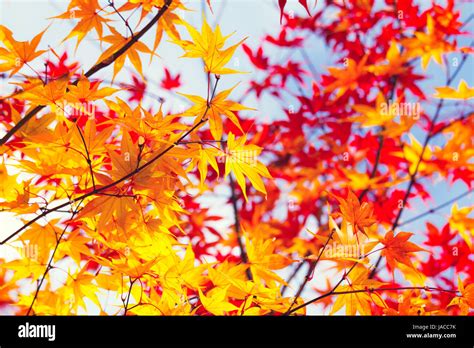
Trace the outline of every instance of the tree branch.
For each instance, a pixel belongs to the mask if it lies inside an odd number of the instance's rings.
[[[338,295],[350,294],[361,293],[369,293],[383,291],[390,291],[413,290],[438,291],[451,293],[455,294],[459,291],[439,288],[433,287],[419,287],[414,286],[410,287],[406,287],[386,288],[370,288],[354,290],[342,291],[337,291],[331,290],[331,291],[313,299],[295,308],[288,313],[290,314],[313,303],[317,302],[329,296]]]
[[[240,251],[241,259],[244,264],[248,265],[248,256],[245,250],[241,237],[240,223],[239,214],[237,203],[237,197],[235,193],[235,182],[232,174],[229,174],[230,187],[231,193],[231,201],[233,209],[234,215],[234,226],[237,240]],[[246,275],[249,280],[253,280],[253,277],[250,268],[246,268]]]
[[[46,277],[46,276],[53,267],[51,266],[60,243],[66,231],[69,226],[68,222],[64,228],[63,228],[62,232],[56,242],[55,249],[54,247],[53,252],[49,259],[48,263],[44,272],[41,278],[38,282],[38,284],[33,299],[29,308],[25,316],[29,316],[32,310],[37,297]],[[78,206],[72,213],[70,220],[78,213],[80,204]]]
[[[421,164],[424,160],[423,158],[427,148],[430,141],[434,135],[434,130],[439,116],[444,103],[444,99],[440,99],[437,106],[432,120],[429,128],[428,133],[423,144],[422,150],[419,157],[414,171],[410,175],[410,180],[402,202],[401,207],[398,211],[398,213],[393,223],[391,230],[394,231],[398,227],[399,221],[403,213],[410,195],[413,187],[416,182],[416,178]],[[458,66],[455,72],[449,77],[447,77],[446,85],[449,86],[455,78],[458,75],[467,59],[468,54],[464,54],[462,60]],[[373,278],[375,275],[382,259],[382,256],[380,255],[377,260],[375,266],[370,274],[369,278]],[[472,46],[473,42],[469,45]]]
[[[28,222],[5,239],[0,242],[0,246],[4,244],[37,221],[53,212],[57,211],[78,201],[82,201],[87,198],[94,195],[101,194],[105,191],[130,178],[137,174],[154,163],[176,146],[191,133],[202,125],[208,120],[207,115],[211,105],[208,102],[204,113],[199,122],[195,123],[190,129],[182,134],[177,141],[167,147],[155,156],[149,161],[141,165],[128,174],[113,182],[104,186],[94,188],[90,191],[78,197],[61,204],[53,208],[45,210],[44,212]],[[212,93],[211,100],[214,98],[216,91],[219,79],[217,80]]]
[[[300,286],[287,313],[291,313],[291,309],[295,304],[298,298],[299,298],[305,287],[311,278],[313,273],[323,254],[326,248],[333,236],[336,230],[332,228],[332,230],[326,241],[324,245],[320,250],[320,251],[316,260],[311,263],[304,280]]]
[[[402,222],[398,224],[398,227],[411,223],[419,219],[431,214],[435,213],[436,211],[441,209],[451,204],[468,195],[472,193],[474,191],[471,189],[447,201],[416,216]]]
[[[173,0],[166,0],[164,5],[147,25],[135,35],[121,48],[109,57],[100,62],[89,69],[85,74],[86,77],[89,77],[111,64],[122,55],[146,33],[164,14],[168,9]],[[0,146],[4,145],[9,139],[31,119],[39,112],[47,106],[44,105],[38,105],[33,109],[24,117],[0,139]],[[78,78],[72,85],[77,85],[79,81]]]

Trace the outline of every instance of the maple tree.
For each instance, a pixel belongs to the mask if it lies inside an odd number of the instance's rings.
[[[410,0],[360,1],[274,1],[276,32],[257,37],[258,47],[248,39],[253,33],[225,31],[214,4],[206,1],[210,13],[200,12],[183,0],[135,0],[127,1],[71,0],[64,13],[52,15],[50,21],[67,21],[73,27],[54,48],[41,41],[48,28],[23,42],[6,26],[0,25],[0,73],[12,88],[0,98],[0,216],[15,216],[21,227],[1,232],[1,248],[20,251],[15,258],[0,255],[0,309],[20,315],[97,313],[103,315],[306,315],[317,308],[327,314],[368,315],[467,315],[473,312],[474,270],[473,249],[474,227],[473,206],[462,203],[471,196],[474,176],[472,81],[461,72],[472,62],[472,46],[460,44],[468,32],[458,9],[452,0],[441,6],[435,2],[423,7]],[[187,76],[179,67],[198,61],[205,80],[199,94],[187,90]],[[89,68],[74,58],[90,37],[102,47]],[[330,52],[331,66],[318,66],[312,38],[318,37]],[[436,184],[440,180],[457,189],[455,198],[435,203]],[[178,66],[159,56],[164,44],[172,45],[181,55]],[[269,101],[279,114],[267,122],[259,113],[258,102]],[[164,79],[154,82],[145,65],[160,58]],[[246,58],[253,71],[242,70],[234,59],[239,54]],[[182,102],[178,108],[153,91],[157,90]],[[452,210],[435,221],[432,217],[448,206]],[[245,83],[231,84],[233,76],[247,78]],[[203,21],[200,29],[192,25],[189,17]],[[426,212],[415,207],[427,203]],[[72,40],[75,51],[66,51]],[[225,193],[215,210],[212,206]],[[144,39],[154,34],[150,45]]]

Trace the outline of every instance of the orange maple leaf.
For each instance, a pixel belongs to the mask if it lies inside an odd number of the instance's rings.
[[[154,55],[153,51],[146,45],[142,41],[137,41],[122,55],[115,59],[114,64],[114,70],[112,80],[113,81],[118,72],[122,69],[125,63],[127,56],[131,62],[143,79],[145,79],[142,70],[142,65],[139,52],[150,54],[152,56]],[[112,59],[117,51],[128,43],[133,38],[127,38],[123,36],[112,27],[108,27],[113,35],[104,36],[103,41],[113,44],[109,48],[102,53],[97,62],[98,63],[106,59]]]
[[[361,232],[366,234],[366,229],[375,223],[377,221],[372,217],[373,213],[373,209],[372,205],[366,202],[360,203],[358,197],[350,190],[346,199],[333,195],[340,203],[340,208],[341,212],[340,215],[342,215],[347,222],[351,224],[354,228],[354,233]]]
[[[415,269],[411,261],[411,257],[414,252],[423,251],[428,251],[407,240],[414,234],[407,232],[400,232],[395,236],[393,231],[389,231],[380,241],[385,247],[382,251],[382,256],[385,256],[386,258],[389,269],[393,270],[397,265],[397,263],[401,263],[413,269]]]
[[[36,51],[38,45],[45,31],[41,32],[33,38],[30,42],[26,41],[22,42],[15,40],[11,31],[4,26],[0,24],[0,41],[6,48],[0,47],[0,60],[5,61],[0,64],[0,72],[3,72],[11,70],[10,76],[14,75],[17,72],[26,64],[42,54],[45,50]]]
[[[465,287],[460,277],[458,275],[458,288],[461,296],[453,298],[449,304],[448,307],[456,305],[460,308],[462,315],[467,315],[470,308],[474,308],[474,284],[470,284]]]
[[[77,35],[77,40],[76,49],[88,32],[94,28],[100,38],[102,38],[103,28],[103,23],[111,21],[99,15],[101,11],[101,6],[98,2],[98,0],[72,0],[69,4],[67,11],[60,15],[52,18],[67,19],[79,19],[79,21],[64,40],[64,41]]]

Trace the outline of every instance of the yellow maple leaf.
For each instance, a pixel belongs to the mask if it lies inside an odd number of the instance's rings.
[[[232,171],[235,175],[237,181],[243,192],[244,196],[247,202],[245,176],[249,179],[253,187],[258,191],[266,195],[266,190],[263,181],[261,177],[272,178],[264,164],[257,159],[263,149],[256,145],[245,145],[246,139],[245,135],[236,140],[234,133],[229,133],[227,141],[227,147],[225,169],[225,178]]]
[[[73,306],[76,310],[80,306],[86,310],[86,305],[84,301],[86,298],[90,300],[99,307],[101,307],[100,302],[97,296],[97,292],[98,288],[93,282],[95,275],[87,272],[87,267],[83,267],[78,273],[67,278],[66,289],[70,293],[70,297],[69,301],[72,302]]]
[[[429,170],[433,170],[432,166],[428,163],[432,156],[432,150],[428,145],[424,151],[422,160],[418,165],[423,148],[419,141],[411,134],[408,134],[412,144],[405,144],[403,148],[403,152],[394,152],[394,155],[405,159],[409,164],[409,170],[410,174],[413,174],[418,166],[418,172],[423,172]]]
[[[407,56],[410,58],[420,57],[423,70],[425,71],[432,57],[438,65],[443,65],[442,55],[452,51],[456,48],[451,44],[444,40],[442,33],[435,29],[435,24],[432,16],[428,14],[427,17],[427,23],[426,32],[415,32],[415,37],[403,40],[402,43],[407,49]]]
[[[373,73],[376,75],[397,75],[401,74],[407,70],[407,68],[405,65],[407,61],[407,56],[401,53],[396,41],[392,41],[386,55],[386,62],[379,65],[372,65],[367,68],[368,71]]]
[[[0,195],[1,199],[8,202],[16,199],[17,195],[17,191],[20,186],[17,181],[17,175],[9,174],[6,165],[2,162],[0,165]]]
[[[444,87],[437,87],[436,90],[437,93],[433,96],[436,98],[443,99],[461,99],[465,100],[470,99],[474,97],[474,89],[468,86],[465,80],[461,79],[458,86],[457,90],[448,86]]]
[[[181,292],[183,287],[184,286],[191,289],[199,289],[203,279],[203,271],[206,265],[201,265],[195,266],[195,254],[190,244],[188,244],[184,257],[182,259],[173,253],[162,260],[158,266],[161,274],[163,275],[161,280],[163,287],[177,292]]]
[[[367,260],[361,258],[370,252],[378,242],[376,241],[369,241],[367,236],[357,236],[352,225],[344,219],[343,220],[340,228],[331,216],[329,216],[329,230],[333,232],[332,239],[334,241],[328,241],[328,236],[315,235],[315,237],[323,243],[329,242],[324,249],[320,250],[321,255],[311,255],[307,258],[310,259],[315,260],[319,258],[329,260],[336,261],[367,262]],[[345,266],[344,262],[340,265]]]
[[[366,229],[374,224],[376,221],[373,217],[373,209],[372,205],[366,202],[360,203],[359,199],[353,192],[349,190],[348,193],[347,198],[344,198],[333,195],[339,202],[341,211],[340,215],[342,215],[345,220],[353,226],[355,233],[360,232],[366,234]]]
[[[260,239],[251,239],[253,240],[246,239],[247,252],[252,274],[256,280],[261,279],[265,280],[268,285],[272,285],[274,281],[276,281],[282,284],[286,284],[284,280],[271,270],[282,269],[295,262],[283,255],[274,253],[275,245],[271,239],[264,240]]]
[[[384,284],[369,278],[369,269],[360,264],[355,267],[349,275],[348,278],[349,285],[344,285],[337,288],[336,294],[337,298],[330,313],[331,315],[335,313],[345,306],[346,315],[356,315],[357,312],[363,315],[372,315],[371,306],[372,303],[385,309],[387,306],[381,297],[376,293],[371,293],[368,291],[362,291],[371,288],[375,288]]]
[[[236,102],[227,99],[231,92],[235,89],[237,85],[232,88],[223,91],[214,96],[214,98],[209,102],[209,108],[207,100],[199,96],[183,94],[179,93],[194,103],[194,105],[183,113],[180,116],[201,116],[205,114],[209,120],[211,133],[215,140],[221,140],[222,137],[223,127],[221,116],[226,116],[243,132],[238,119],[235,113],[236,111],[249,110],[255,110],[255,109],[247,107]],[[200,122],[200,117],[197,117],[196,122]]]
[[[207,22],[206,18],[204,16],[201,32],[200,34],[195,28],[184,21],[182,21],[190,35],[193,41],[184,40],[172,36],[172,42],[181,47],[186,52],[182,57],[195,58],[202,58],[204,62],[206,72],[216,74],[228,74],[239,73],[239,71],[227,68],[224,67],[231,59],[235,51],[242,43],[246,38],[243,39],[236,44],[224,49],[225,42],[232,34],[225,36],[222,35],[219,25],[217,25],[214,32]]]
[[[202,293],[201,289],[198,289],[199,295],[200,300],[205,309],[215,315],[224,315],[228,312],[239,309],[236,306],[228,302],[226,298],[227,288],[222,288],[216,287],[208,291],[206,295]]]
[[[461,236],[465,241],[472,250],[472,241],[474,237],[474,219],[467,216],[474,210],[474,206],[466,207],[459,209],[456,202],[452,207],[451,212],[451,216],[449,220],[449,224],[452,229],[458,231]]]
[[[25,100],[36,105],[49,105],[61,108],[61,102],[64,98],[68,87],[69,79],[67,75],[49,82],[45,84],[37,79],[33,79],[31,83],[18,84],[23,88],[23,91],[17,93],[15,97],[21,100]]]
[[[386,124],[393,120],[397,115],[391,112],[390,111],[387,106],[388,104],[385,98],[382,93],[379,93],[376,99],[376,103],[375,107],[363,104],[357,104],[353,106],[353,109],[359,114],[351,119],[357,122],[361,122],[362,126],[365,127],[381,126]]]
[[[197,166],[198,170],[200,174],[200,189],[203,190],[205,186],[204,184],[207,176],[208,170],[208,165],[210,165],[216,172],[219,176],[219,168],[217,162],[217,157],[224,156],[223,151],[213,146],[209,147],[205,147],[205,144],[189,144],[190,150],[192,151],[189,155],[193,157],[192,164],[188,167],[187,172],[192,170]],[[197,142],[199,142],[199,137],[191,137]]]

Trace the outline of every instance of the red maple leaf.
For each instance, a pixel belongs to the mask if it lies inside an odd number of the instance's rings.
[[[168,90],[172,90],[181,86],[180,76],[182,75],[178,74],[177,75],[173,77],[170,72],[166,67],[164,71],[165,72],[165,76],[161,82],[161,87]]]

